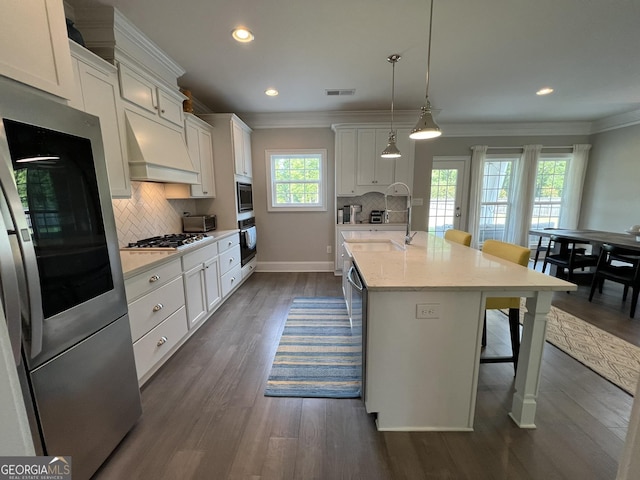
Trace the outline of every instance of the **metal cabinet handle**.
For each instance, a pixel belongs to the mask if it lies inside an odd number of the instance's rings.
[[[232,241],[228,241],[228,246],[230,246],[234,243]]]
[[[160,278],[160,276],[158,275],[154,275],[150,277],[149,282],[152,283],[157,282]]]
[[[235,260],[234,259],[232,256],[229,260],[230,264],[231,263]]]
[[[161,310],[163,307],[164,306],[160,303],[157,304],[152,308],[153,312],[157,312]]]
[[[166,343],[168,340],[169,339],[165,336],[163,336],[158,340],[157,345],[159,347]]]
[[[235,281],[235,277],[232,277],[230,281],[230,283],[233,283]]]

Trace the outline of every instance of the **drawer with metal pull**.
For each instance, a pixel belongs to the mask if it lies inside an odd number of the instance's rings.
[[[221,276],[221,280],[222,296],[225,297],[237,286],[242,282],[242,272],[241,267],[238,262],[233,268],[226,273]]]
[[[237,233],[218,240],[218,249],[220,254],[227,250],[232,249],[234,246],[239,245],[240,241],[239,235]]]
[[[175,259],[129,278],[125,282],[125,287],[127,299],[129,303],[141,296],[158,288],[169,281],[174,279],[182,274],[182,268],[180,258]]]
[[[187,327],[186,310],[183,306],[161,323],[133,344],[134,353],[138,379],[140,379],[176,346],[187,333]]]
[[[163,321],[186,303],[182,281],[182,277],[178,277],[170,282],[165,284],[156,290],[148,294],[129,304],[129,315],[133,342],[137,340]]]
[[[224,274],[229,271],[235,266],[240,264],[241,258],[241,252],[239,244],[236,244],[235,246],[228,250],[220,254],[219,258],[220,270],[221,274]]]

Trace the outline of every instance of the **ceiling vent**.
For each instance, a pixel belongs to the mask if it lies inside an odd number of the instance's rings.
[[[351,96],[355,94],[355,89],[327,89],[326,91],[326,95],[329,96]]]

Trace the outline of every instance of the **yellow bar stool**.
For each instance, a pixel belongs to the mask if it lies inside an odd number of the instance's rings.
[[[512,352],[512,356],[486,357],[481,357],[480,363],[492,363],[513,362],[515,370],[517,365],[520,343],[519,321],[520,313],[520,297],[511,297],[505,298],[501,297],[487,298],[485,309],[485,322],[482,340],[482,345],[486,346],[486,310],[492,309],[508,309],[508,313]],[[527,267],[529,261],[530,249],[522,246],[495,240],[486,240],[483,245],[482,250],[485,253],[496,256],[520,265]]]
[[[446,239],[466,246],[470,246],[472,237],[470,233],[460,230],[452,229],[445,230],[444,237]]]

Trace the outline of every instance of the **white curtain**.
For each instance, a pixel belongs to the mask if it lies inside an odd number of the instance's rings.
[[[578,225],[583,187],[588,160],[589,152],[591,145],[587,144],[577,144],[573,146],[573,157],[570,159],[566,176],[565,186],[562,199],[562,205],[559,223],[559,228],[576,229]]]
[[[470,200],[467,230],[472,234],[472,242],[471,246],[478,249],[479,227],[479,219],[483,180],[483,173],[484,163],[488,146],[486,145],[477,145],[471,147],[472,152],[471,165],[470,194]]]
[[[533,210],[535,184],[536,180],[538,162],[543,145],[524,145],[522,154],[514,169],[513,184],[510,190],[511,206],[509,213],[508,226],[506,241],[524,246],[528,246],[529,232]]]

